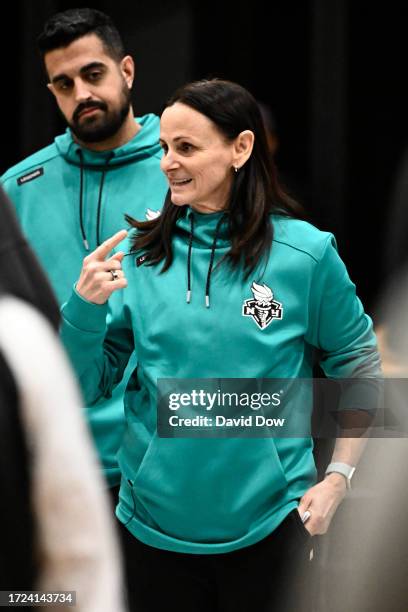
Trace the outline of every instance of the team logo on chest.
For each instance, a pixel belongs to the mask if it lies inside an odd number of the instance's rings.
[[[261,330],[262,330],[269,326],[273,319],[282,319],[283,313],[283,309],[282,304],[274,299],[272,291],[266,284],[260,285],[254,282],[253,281],[251,288],[253,295],[253,299],[249,299],[245,300],[242,309],[242,315],[252,317],[252,318]]]

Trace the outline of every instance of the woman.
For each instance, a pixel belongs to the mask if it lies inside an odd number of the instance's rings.
[[[131,352],[136,349],[139,364],[128,388],[126,407],[128,427],[119,456],[123,476],[117,515],[124,526],[127,545],[136,559],[129,571],[132,603],[139,610],[156,610],[160,604],[187,611],[210,610],[309,610],[305,596],[306,569],[311,555],[310,535],[325,532],[346,488],[347,465],[352,469],[360,453],[360,440],[339,439],[332,460],[341,465],[316,486],[311,437],[194,439],[157,437],[156,388],[157,379],[311,378],[314,346],[322,352],[321,365],[329,377],[375,376],[380,369],[371,322],[364,312],[330,235],[294,218],[294,206],[277,185],[275,169],[268,153],[260,114],[254,98],[241,85],[214,79],[185,85],[169,100],[161,118],[162,168],[170,184],[161,217],[144,223],[128,219],[137,230],[128,258],[121,251],[108,255],[127,234],[122,230],[87,257],[74,293],[64,309],[63,336],[89,400],[108,393],[120,379]],[[106,301],[111,297],[122,302],[123,320],[105,333]],[[304,516],[310,516],[306,527],[301,523]]]

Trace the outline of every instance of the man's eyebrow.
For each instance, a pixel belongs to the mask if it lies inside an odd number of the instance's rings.
[[[55,76],[49,81],[53,84],[54,84],[60,81],[69,79],[69,78],[66,74],[62,73]]]
[[[97,68],[101,68],[105,69],[106,68],[106,64],[102,62],[95,61],[87,64],[80,69],[80,74],[82,75],[89,71],[90,70]],[[51,79],[51,83],[54,84],[59,81],[63,80],[70,79],[65,73],[60,73],[62,74],[58,74]]]
[[[87,64],[80,69],[80,73],[82,74],[92,69],[97,68],[103,68],[105,69],[107,67],[105,63],[96,61]]]

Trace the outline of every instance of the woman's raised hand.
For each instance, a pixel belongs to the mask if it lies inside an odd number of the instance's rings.
[[[105,241],[91,253],[83,259],[83,265],[79,279],[76,286],[77,292],[86,300],[92,303],[99,304],[104,304],[115,290],[122,289],[127,286],[127,281],[121,267],[121,263],[125,254],[119,251],[110,257],[109,256],[113,248],[119,244],[127,235],[127,230],[121,230]]]

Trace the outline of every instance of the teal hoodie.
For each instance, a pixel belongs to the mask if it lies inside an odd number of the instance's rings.
[[[83,258],[101,242],[125,227],[124,214],[127,213],[139,219],[146,219],[146,210],[157,211],[162,206],[167,188],[167,184],[160,169],[161,150],[159,144],[159,118],[151,114],[136,119],[142,128],[133,139],[124,145],[111,151],[95,152],[80,147],[73,139],[69,129],[55,139],[54,143],[29,157],[7,171],[0,180],[15,206],[23,231],[29,240],[50,280],[60,305],[68,299],[81,270]],[[104,400],[87,410],[87,416],[108,481],[111,485],[118,484],[120,477],[116,456],[124,428],[123,399],[125,380],[109,400]],[[115,314],[110,310],[107,314],[111,318]]]
[[[188,553],[222,553],[253,544],[270,534],[297,504],[305,491],[316,482],[312,438],[160,438],[157,433],[156,390],[157,380],[164,378],[312,378],[314,348],[322,352],[321,366],[329,377],[376,376],[380,368],[371,321],[364,311],[343,263],[338,255],[332,235],[318,230],[308,223],[279,216],[273,217],[274,237],[270,259],[245,280],[242,269],[232,269],[226,264],[216,265],[230,247],[227,224],[221,213],[199,214],[186,208],[176,227],[173,241],[174,259],[169,270],[160,275],[161,265],[147,266],[139,253],[126,257],[123,266],[129,287],[111,296],[123,313],[106,333],[106,305],[94,305],[81,298],[75,291],[63,309],[62,336],[87,396],[92,401],[102,393],[109,394],[121,375],[136,343],[138,367],[128,386],[126,401],[127,430],[118,456],[123,476],[117,515],[132,533],[145,543],[159,548]],[[262,327],[245,309],[253,281],[270,289],[277,304],[274,319]],[[215,230],[220,222],[210,283],[210,305],[206,308],[205,295]],[[187,304],[188,262],[192,214],[194,218],[194,233],[191,245],[191,297]]]

